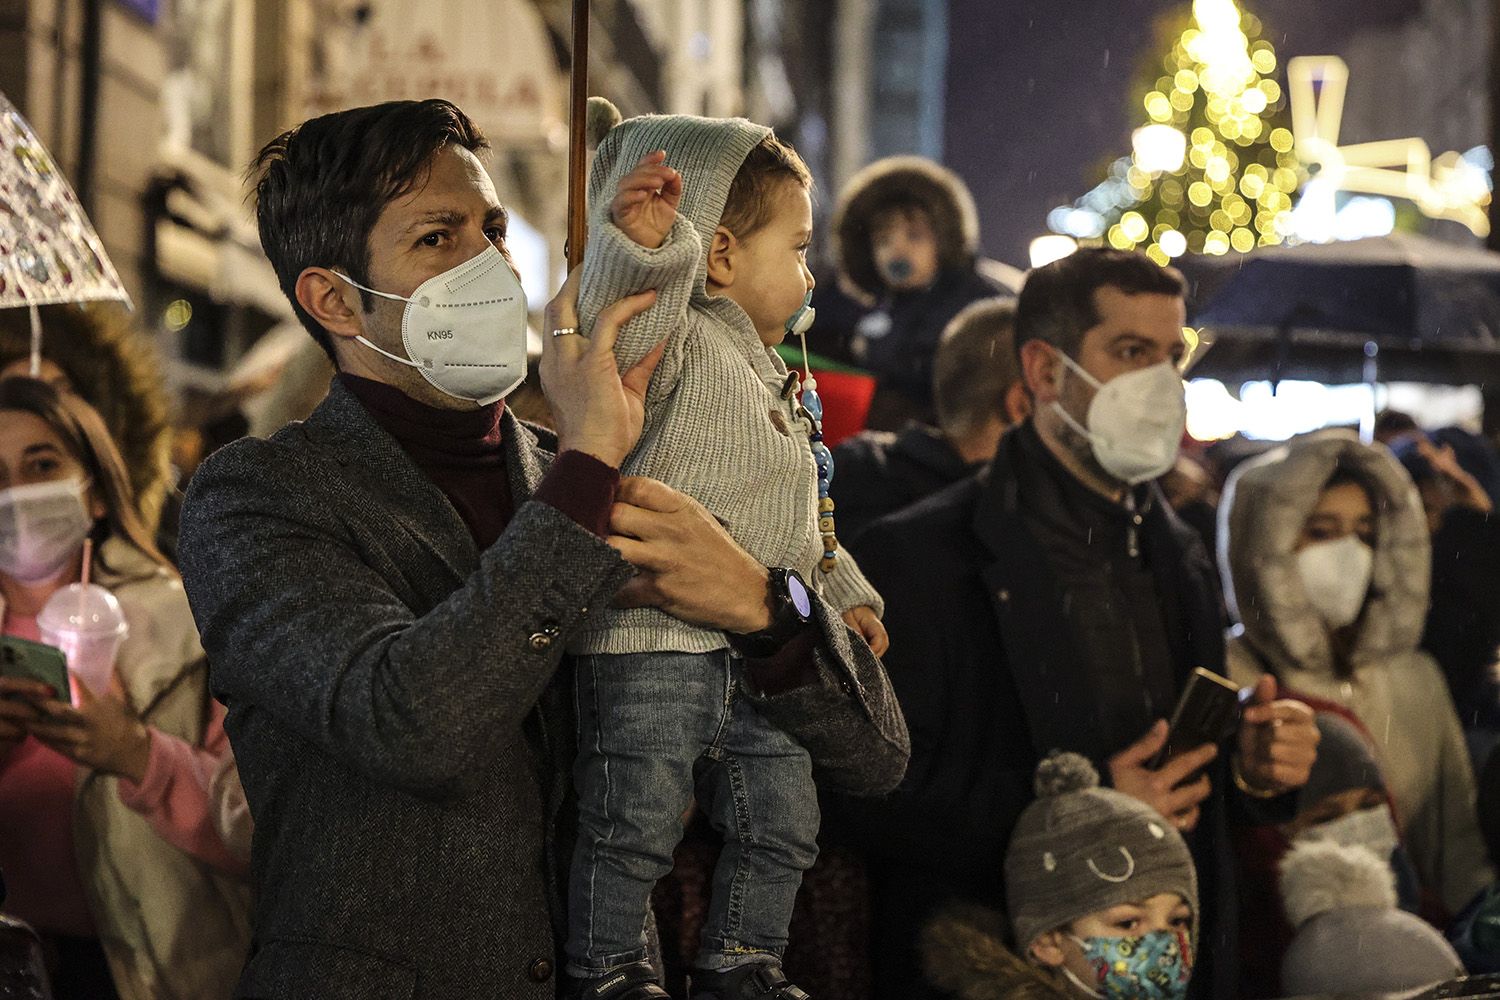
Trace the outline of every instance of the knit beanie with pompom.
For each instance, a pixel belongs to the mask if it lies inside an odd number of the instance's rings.
[[[1296,933],[1282,960],[1282,992],[1288,994],[1374,995],[1416,990],[1463,975],[1463,964],[1455,950],[1436,929],[1417,916],[1398,909],[1394,875],[1388,862],[1362,846],[1347,846],[1331,842],[1315,841],[1296,843],[1281,862],[1281,888],[1287,916]]]
[[[1038,937],[1087,915],[1125,903],[1138,902],[1167,891],[1179,895],[1193,912],[1192,944],[1196,947],[1198,915],[1197,879],[1190,852],[1178,832],[1156,811],[1124,793],[1099,787],[1099,776],[1088,759],[1073,753],[1054,753],[1039,764],[1035,781],[1037,799],[1021,814],[1004,860],[1008,908],[1018,949],[1024,954]]]

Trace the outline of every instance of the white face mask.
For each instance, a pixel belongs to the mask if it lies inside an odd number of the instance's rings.
[[[1297,553],[1297,567],[1310,602],[1331,628],[1336,629],[1349,625],[1357,619],[1363,607],[1372,579],[1374,551],[1353,534],[1337,540],[1312,544]]]
[[[418,369],[426,381],[450,396],[486,405],[505,397],[523,381],[527,371],[526,342],[527,303],[523,288],[498,249],[492,245],[477,256],[422,283],[409,298],[371,289],[342,274],[338,276],[353,286],[382,297],[407,303],[402,320],[402,339],[408,358],[398,357],[360,336],[355,340],[394,361]]]
[[[1089,441],[1097,462],[1110,475],[1132,486],[1157,478],[1169,472],[1177,458],[1186,423],[1185,393],[1179,372],[1168,362],[1118,376],[1102,384],[1065,353],[1057,351],[1065,365],[1097,390],[1087,412],[1087,428],[1083,427],[1063,407],[1060,400],[1052,403],[1053,410],[1071,427]]]
[[[1399,844],[1399,837],[1389,809],[1384,806],[1356,810],[1333,820],[1310,827],[1300,833],[1296,840],[1333,842],[1346,847],[1364,846],[1383,861],[1389,861]]]
[[[93,524],[84,500],[85,483],[74,479],[30,484],[0,490],[0,572],[24,584],[35,584],[58,577],[80,550]]]

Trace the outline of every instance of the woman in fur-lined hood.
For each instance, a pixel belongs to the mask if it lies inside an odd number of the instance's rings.
[[[1440,668],[1419,646],[1427,610],[1431,547],[1420,499],[1408,475],[1385,447],[1364,445],[1348,432],[1330,431],[1298,439],[1245,464],[1230,477],[1220,510],[1219,557],[1231,612],[1239,624],[1228,643],[1230,676],[1247,686],[1269,671],[1292,692],[1329,700],[1351,709],[1372,736],[1407,846],[1425,887],[1455,913],[1494,879],[1477,826],[1474,781],[1462,732]]]
[[[164,502],[172,487],[170,402],[164,384],[161,361],[148,337],[137,328],[124,308],[111,302],[86,305],[42,306],[44,380],[49,381],[49,362],[66,377],[66,388],[77,393],[100,413],[126,462],[136,503],[149,532],[156,532]],[[0,375],[27,375],[30,349],[30,322],[25,309],[0,310]]]

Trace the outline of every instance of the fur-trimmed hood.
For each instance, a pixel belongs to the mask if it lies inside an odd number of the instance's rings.
[[[170,463],[171,436],[170,405],[162,375],[162,363],[150,341],[133,323],[123,307],[110,303],[98,303],[85,306],[55,305],[40,307],[43,330],[43,357],[60,366],[75,388],[100,414],[121,451],[140,512],[149,530],[155,532],[172,479]],[[0,368],[28,356],[30,349],[30,323],[25,309],[0,310]]]
[[[1055,983],[1039,970],[1013,953],[1004,943],[1004,921],[999,913],[976,905],[960,905],[945,911],[924,928],[921,938],[921,950],[926,978],[935,986],[963,1000],[1068,1000],[1073,995],[1060,983]]]
[[[1326,680],[1334,675],[1333,649],[1325,626],[1310,602],[1300,578],[1294,549],[1301,530],[1335,468],[1348,468],[1375,492],[1376,534],[1371,591],[1351,657],[1355,666],[1414,652],[1421,638],[1428,606],[1430,541],[1419,497],[1406,472],[1385,447],[1365,445],[1347,431],[1327,431],[1295,440],[1241,466],[1229,479],[1220,508],[1219,563],[1231,612],[1244,629],[1243,638],[1283,681],[1297,689],[1299,674]]]
[[[867,293],[878,298],[885,294],[885,284],[878,274],[873,256],[871,223],[883,208],[895,202],[915,201],[923,206],[932,218],[937,236],[941,269],[973,267],[979,240],[979,221],[973,197],[964,181],[950,169],[924,157],[905,155],[877,160],[854,175],[842,190],[832,220],[835,257],[840,271]]]

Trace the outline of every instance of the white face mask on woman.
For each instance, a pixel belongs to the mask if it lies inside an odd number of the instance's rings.
[[[1127,372],[1102,384],[1067,354],[1057,351],[1066,366],[1098,390],[1088,408],[1086,429],[1057,401],[1051,405],[1057,414],[1071,427],[1089,441],[1097,462],[1110,475],[1132,486],[1166,475],[1176,463],[1186,422],[1185,392],[1179,372],[1167,361],[1137,371]]]
[[[1356,620],[1361,612],[1371,583],[1373,572],[1373,549],[1353,534],[1336,540],[1314,543],[1297,553],[1297,567],[1310,602],[1332,629],[1343,628]]]
[[[58,577],[80,550],[93,525],[85,500],[85,482],[79,478],[22,485],[0,490],[0,572],[24,584],[40,583]]]

